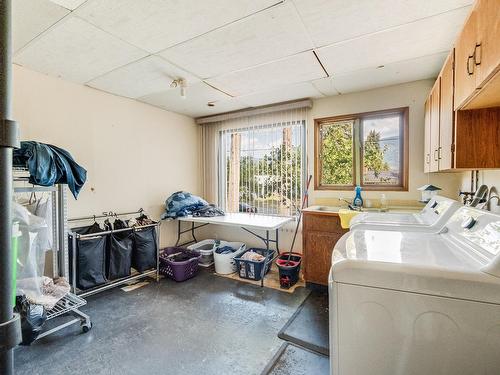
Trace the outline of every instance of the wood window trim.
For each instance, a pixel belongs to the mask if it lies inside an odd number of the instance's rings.
[[[353,163],[353,185],[329,185],[321,184],[321,165],[319,156],[320,150],[320,129],[322,124],[326,122],[331,122],[360,119],[363,117],[368,117],[376,115],[388,115],[397,113],[402,115],[403,126],[400,129],[400,150],[402,146],[402,158],[400,167],[402,174],[401,184],[396,186],[370,185],[363,184],[362,172],[360,179],[360,186],[367,191],[408,191],[409,181],[409,107],[394,108],[376,111],[364,112],[353,114],[328,117],[318,118],[314,119],[314,169],[315,173],[314,182],[314,186],[315,190],[332,190],[334,191],[351,190],[356,186],[355,163],[359,163],[359,160]],[[361,147],[360,154],[360,160],[363,160],[363,151]],[[355,142],[353,142],[353,156],[354,152]]]
[[[342,121],[348,121],[357,119],[355,115],[347,115],[343,116],[339,116],[315,119],[314,120],[314,169],[315,173],[314,182],[314,186],[315,190],[352,190],[356,186],[355,181],[356,178],[355,163],[353,163],[352,168],[352,184],[344,185],[334,185],[322,184],[320,183],[321,175],[321,168],[322,168],[320,160],[320,139],[321,141],[320,132],[321,124],[325,122]],[[355,150],[355,144],[353,141],[353,147],[352,151],[354,156]],[[353,130],[353,139],[354,137],[354,128]]]

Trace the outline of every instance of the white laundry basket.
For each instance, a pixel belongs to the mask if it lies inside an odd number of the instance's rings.
[[[220,241],[219,247],[223,247],[228,246],[236,250],[235,252],[228,254],[217,254],[214,250],[215,271],[219,274],[230,274],[236,272],[237,268],[234,258],[239,256],[243,254],[246,249],[246,245],[241,242],[234,242]]]
[[[201,258],[199,262],[199,267],[211,267],[214,263],[214,247],[216,240],[214,239],[206,239],[191,245],[186,248],[197,251],[201,254]]]

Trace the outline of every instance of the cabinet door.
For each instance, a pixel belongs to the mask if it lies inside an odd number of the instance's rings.
[[[441,73],[440,92],[440,113],[439,136],[439,152],[438,150],[439,166],[439,170],[445,170],[453,168],[453,157],[452,146],[454,138],[454,118],[453,95],[453,90],[454,86],[453,79],[453,64],[454,54],[453,49],[446,61]]]
[[[475,56],[476,70],[476,86],[480,88],[497,70],[500,62],[500,0],[479,0],[476,7],[477,19],[477,31]]]
[[[331,257],[333,249],[341,234],[334,233],[310,231],[305,233],[305,248],[304,279],[308,282],[325,285],[328,285],[328,276],[331,265]]]
[[[455,47],[455,79],[454,108],[457,109],[461,108],[466,102],[469,97],[473,94],[476,88],[476,77],[474,73],[476,67],[474,61],[474,56],[473,56],[476,44],[477,12],[476,14],[475,8],[471,13],[459,37]]]
[[[431,92],[430,114],[431,122],[430,120],[431,139],[430,144],[431,148],[431,152],[430,171],[434,172],[439,170],[439,137],[440,115],[440,77],[438,77],[433,88]]]
[[[431,147],[431,130],[430,126],[431,122],[431,115],[430,110],[431,106],[430,104],[431,98],[430,95],[425,104],[425,118],[424,151],[424,173],[430,172]]]

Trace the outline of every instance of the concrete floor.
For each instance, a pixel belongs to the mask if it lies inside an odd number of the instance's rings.
[[[16,375],[87,374],[162,374],[245,375],[260,374],[282,343],[277,334],[308,294],[306,289],[301,288],[290,294],[216,276],[203,270],[196,278],[180,283],[169,280],[163,280],[127,293],[116,289],[88,298],[88,305],[82,310],[91,316],[94,326],[88,334],[81,334],[80,328],[75,325],[35,342],[31,347],[19,347],[15,352]]]

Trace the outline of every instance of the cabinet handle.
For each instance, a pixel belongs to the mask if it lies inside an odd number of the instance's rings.
[[[469,55],[467,61],[467,71],[468,75],[473,75],[474,73],[474,55]],[[472,65],[471,63],[472,61]]]
[[[441,160],[442,158],[442,151],[441,153],[442,147],[439,147],[438,150],[438,160]]]
[[[476,66],[481,64],[481,54],[482,50],[481,47],[481,43],[476,43],[473,56],[474,56],[474,61]]]
[[[429,164],[430,164],[430,153],[426,154],[426,163]]]
[[[437,152],[438,154],[438,149],[435,149],[434,152],[434,161],[438,161]]]

